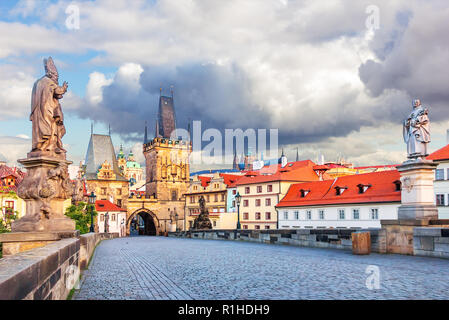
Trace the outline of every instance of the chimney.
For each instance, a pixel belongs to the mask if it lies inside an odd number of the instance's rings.
[[[449,144],[449,128],[447,131],[447,138],[446,143]]]

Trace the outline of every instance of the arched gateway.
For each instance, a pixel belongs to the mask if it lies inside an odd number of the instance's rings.
[[[160,234],[160,225],[159,221],[157,217],[154,213],[146,209],[142,208],[137,210],[130,215],[127,220],[127,235],[143,235],[154,236]]]

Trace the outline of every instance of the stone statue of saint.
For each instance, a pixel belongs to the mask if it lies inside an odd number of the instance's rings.
[[[407,146],[408,158],[411,159],[425,158],[428,155],[427,146],[430,141],[430,121],[428,115],[428,109],[421,105],[420,99],[413,100],[413,110],[406,120],[404,121],[403,128],[404,141],[406,142]]]
[[[32,122],[32,153],[39,152],[54,154],[65,154],[66,150],[63,149],[62,138],[66,132],[63,120],[63,113],[59,101],[67,91],[68,85],[65,81],[62,86],[59,86],[58,79],[58,72],[51,57],[44,59],[44,64],[46,75],[35,82],[32,93],[31,106],[31,112],[30,119]]]

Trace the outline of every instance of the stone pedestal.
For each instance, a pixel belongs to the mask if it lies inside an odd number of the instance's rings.
[[[413,235],[415,227],[428,227],[430,220],[426,219],[415,220],[413,219],[407,219],[403,220],[381,220],[381,227],[385,230],[386,244],[386,253],[393,253],[400,254],[413,255]]]
[[[401,176],[402,191],[401,192],[401,205],[398,211],[398,220],[415,220],[417,219],[434,220],[438,219],[438,210],[435,204],[435,198],[433,184],[435,173],[435,169],[438,164],[428,160],[416,159],[418,160],[410,160],[405,162],[399,166],[397,168]]]
[[[73,162],[62,159],[41,156],[19,160],[27,170],[27,175],[20,185],[18,190],[18,194],[26,203],[26,213],[24,217],[12,223],[12,232],[66,232],[75,230],[75,221],[64,215],[64,210],[63,206],[66,199],[70,197],[72,192],[68,173],[68,165]]]
[[[79,236],[79,232],[77,229],[76,231],[54,232],[17,232],[0,234],[0,241],[3,247],[3,255],[6,256],[13,255],[18,253],[36,248],[42,247],[50,243],[66,238],[70,238]]]

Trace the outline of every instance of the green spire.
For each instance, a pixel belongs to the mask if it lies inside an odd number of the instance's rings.
[[[121,144],[120,146],[120,150],[117,157],[119,159],[124,159],[125,157],[123,150],[123,148]]]

